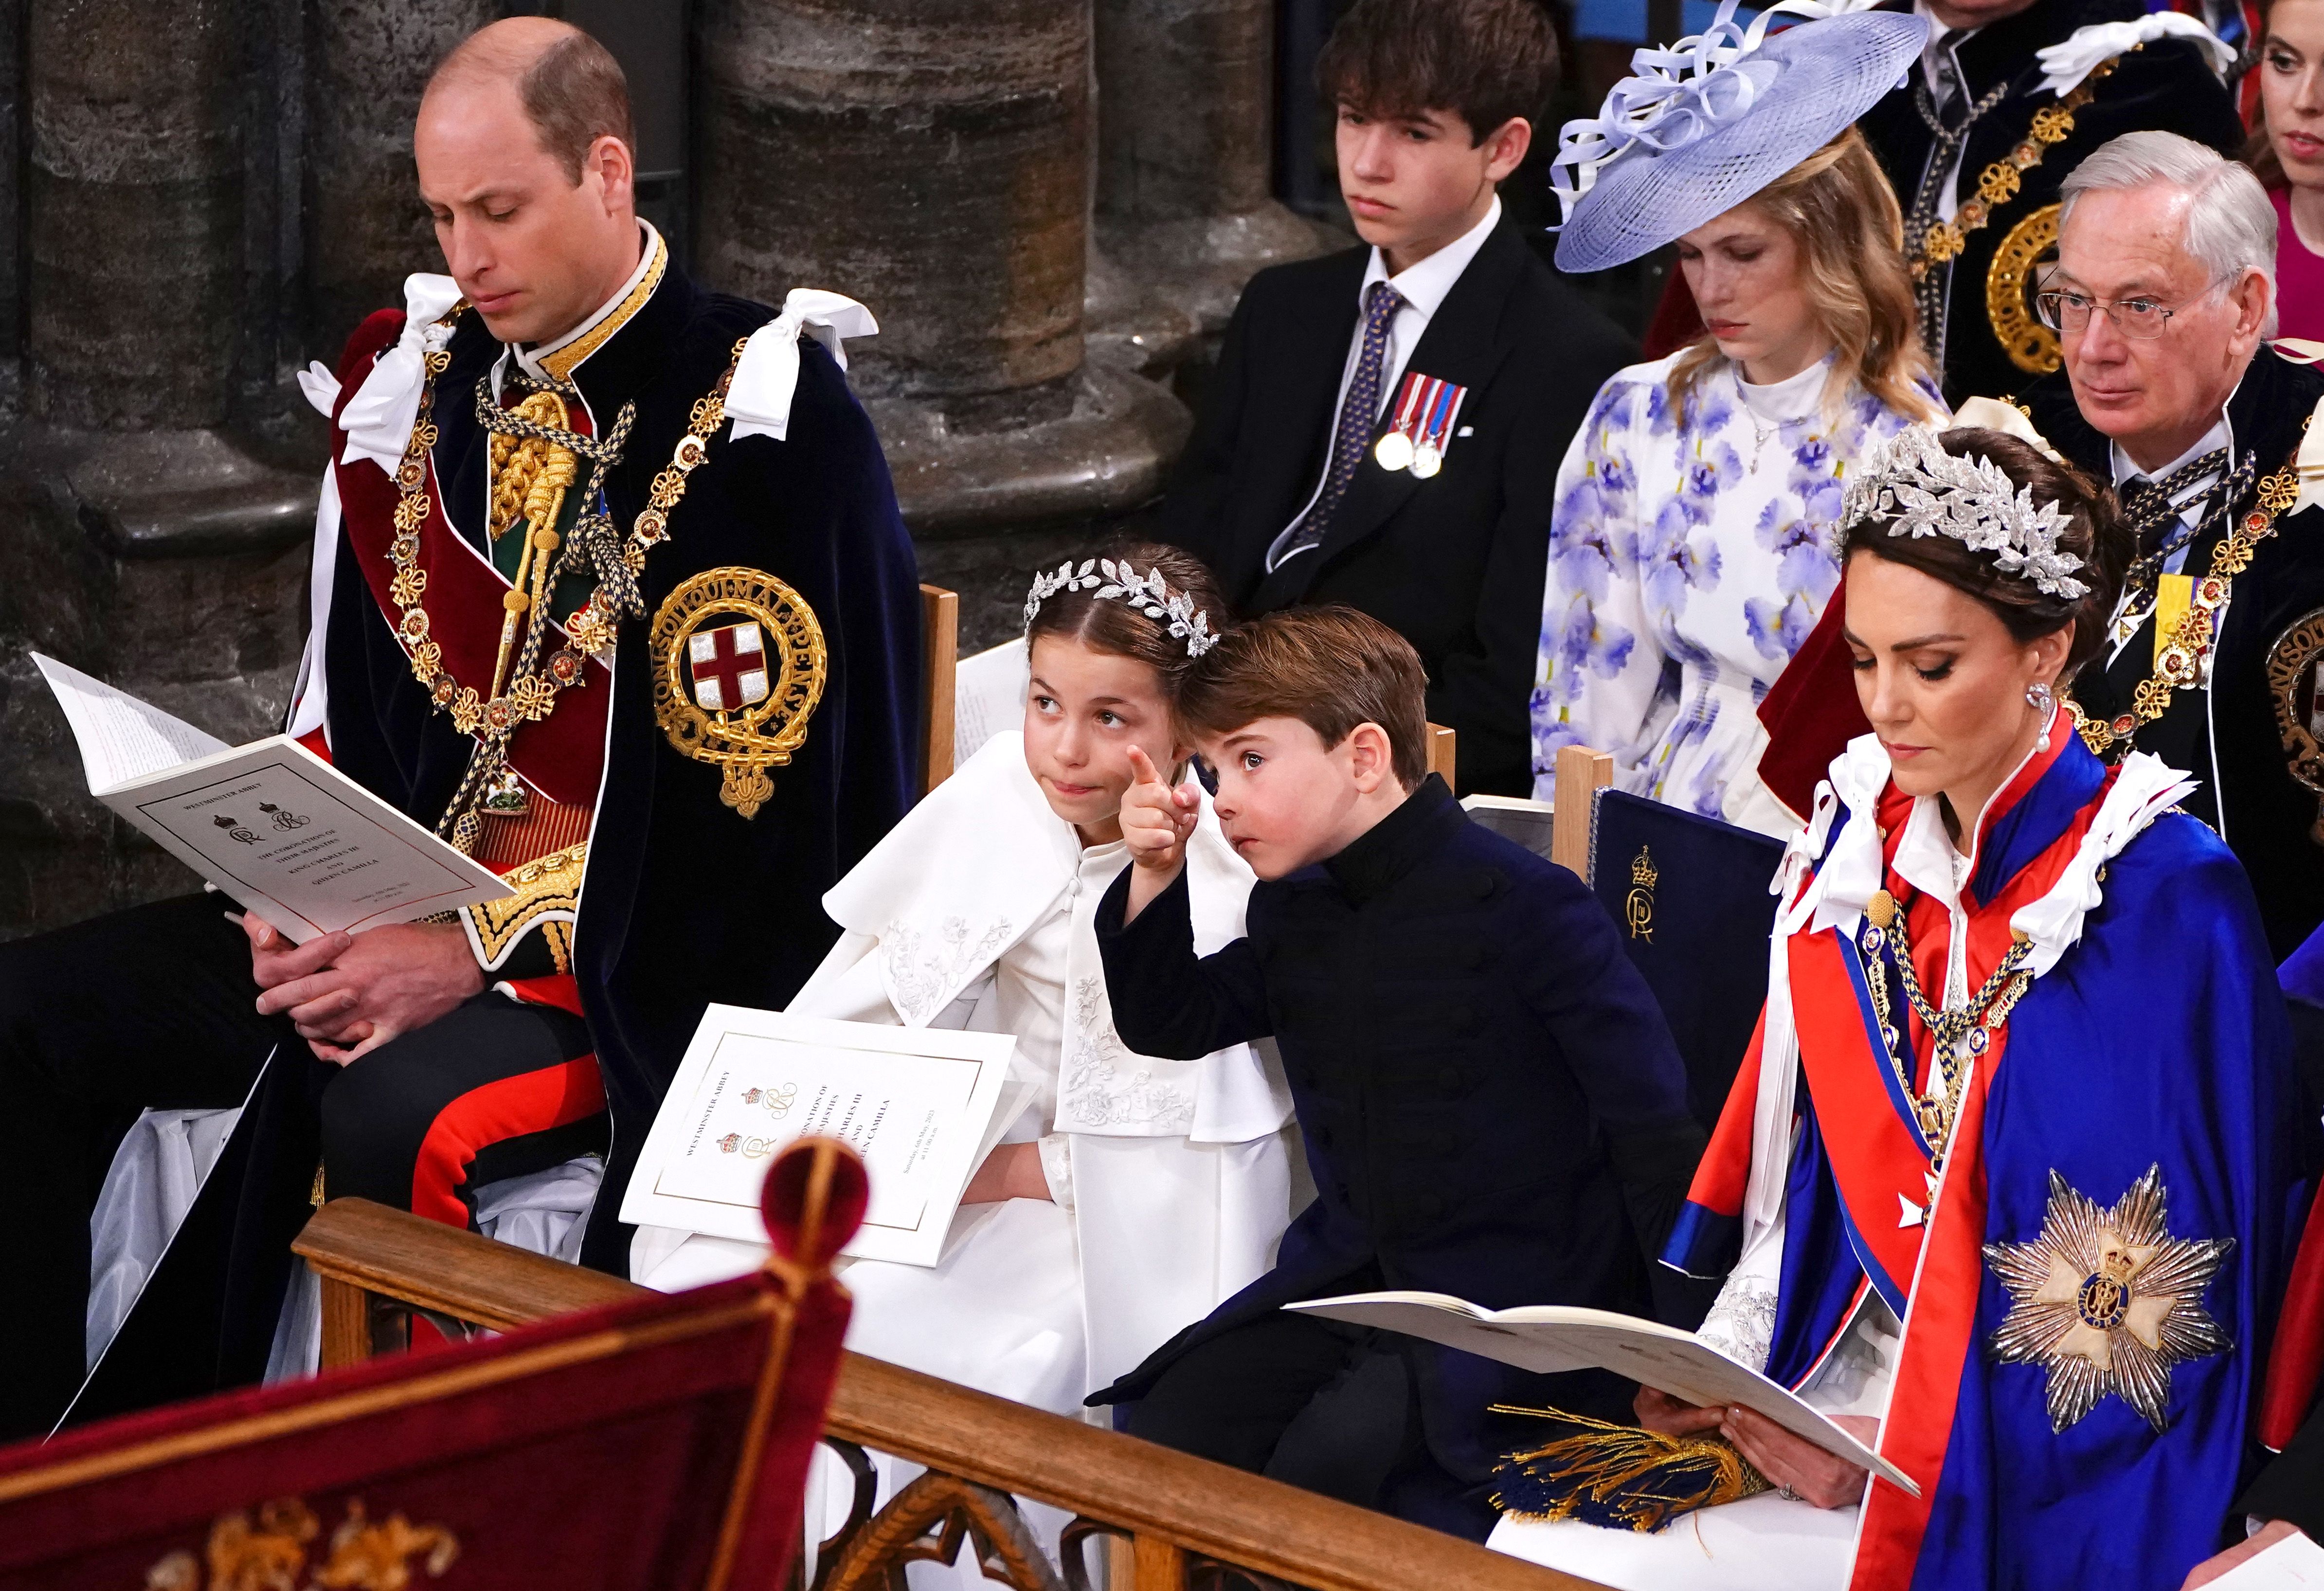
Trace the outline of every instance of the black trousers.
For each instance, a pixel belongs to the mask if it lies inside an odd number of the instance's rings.
[[[1489,1479],[1452,1476],[1438,1463],[1425,1439],[1413,1339],[1314,1317],[1278,1313],[1247,1323],[1186,1351],[1162,1374],[1146,1397],[1125,1409],[1122,1429],[1145,1439],[1482,1542],[1499,1516],[1489,1501]]]
[[[245,934],[225,916],[232,903],[207,893],[155,903],[0,946],[0,1208],[10,1211],[5,1265],[9,1296],[0,1311],[0,1441],[42,1434],[57,1420],[85,1374],[85,1317],[90,1264],[89,1216],[119,1141],[142,1109],[236,1107],[278,1045],[290,1062],[314,1064],[287,1018],[259,1016]],[[332,1196],[355,1194],[448,1219],[442,1197],[464,1198],[471,1169],[482,1180],[544,1168],[604,1143],[606,1129],[586,1024],[575,1016],[486,993],[337,1072],[322,1090],[323,1169]]]

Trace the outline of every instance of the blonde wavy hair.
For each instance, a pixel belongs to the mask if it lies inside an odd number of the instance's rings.
[[[1939,424],[1944,417],[1921,383],[1934,379],[1919,335],[1917,309],[1903,252],[1903,216],[1894,193],[1864,138],[1851,126],[1747,202],[1783,227],[1799,244],[1805,291],[1819,322],[1836,347],[1834,364],[1822,398],[1826,417],[1836,419],[1840,400],[1852,386],[1859,387],[1888,409],[1913,419]],[[1679,354],[1668,380],[1673,409],[1683,416],[1695,383],[1724,357],[1707,334]]]

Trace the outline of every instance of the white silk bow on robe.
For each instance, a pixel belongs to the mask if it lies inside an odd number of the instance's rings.
[[[876,336],[877,322],[865,306],[841,294],[802,287],[788,293],[781,314],[748,338],[725,400],[725,412],[733,424],[733,440],[761,435],[785,440],[800,364],[799,338],[810,336],[828,348],[843,370],[847,367],[844,339]]]
[[[450,328],[436,325],[461,299],[460,290],[450,276],[415,272],[406,280],[406,323],[395,344],[380,357],[340,412],[339,428],[346,436],[343,462],[369,458],[392,477],[410,438],[426,379],[425,354],[440,350],[450,340]]]

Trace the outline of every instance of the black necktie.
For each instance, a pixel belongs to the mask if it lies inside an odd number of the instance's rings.
[[[1969,98],[1952,51],[1968,34],[1968,30],[1954,29],[1946,31],[1938,41],[1932,86],[1941,124],[1948,131],[1960,128],[1969,120]]]
[[[2142,474],[2130,477],[2122,483],[2120,496],[2124,522],[2135,537],[2135,555],[2144,558],[2158,549],[2167,528],[2180,517],[2172,510],[2168,498],[2151,479]]]

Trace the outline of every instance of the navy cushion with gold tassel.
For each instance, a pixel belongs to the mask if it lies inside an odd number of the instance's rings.
[[[1715,1435],[1675,1437],[1557,1411],[1496,1405],[1493,1412],[1536,1416],[1573,1429],[1574,1432],[1535,1449],[1508,1454],[1496,1469],[1493,1505],[1512,1517],[1531,1522],[1574,1521],[1612,1529],[1650,1533],[1686,1512],[1737,1501],[1772,1487],[1730,1443]]]

